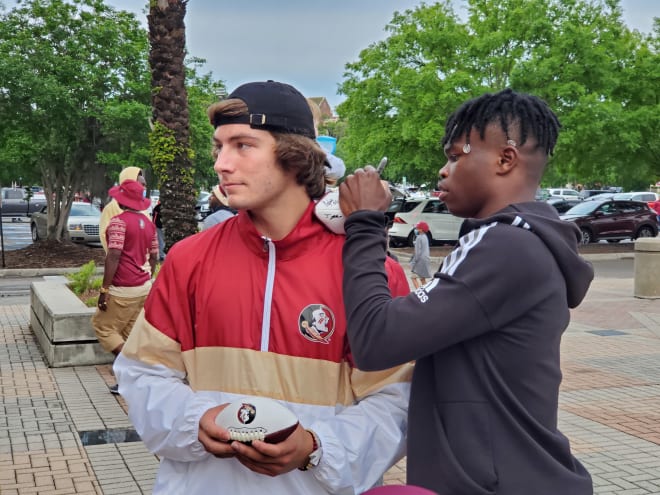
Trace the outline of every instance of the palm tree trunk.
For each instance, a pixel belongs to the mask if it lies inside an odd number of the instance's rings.
[[[197,226],[194,217],[194,203],[195,199],[192,163],[190,155],[189,111],[185,83],[185,28],[184,19],[186,11],[187,0],[151,0],[148,18],[150,47],[149,61],[151,69],[152,106],[151,161],[155,174],[159,179],[160,198],[166,249],[176,242],[196,232]]]

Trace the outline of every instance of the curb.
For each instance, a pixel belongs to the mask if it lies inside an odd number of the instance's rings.
[[[623,253],[608,253],[596,254],[598,253],[590,254],[585,254],[581,257],[589,261],[618,260],[621,259],[635,259],[635,252],[625,252]]]
[[[74,267],[70,268],[44,268],[30,269],[26,268],[12,269],[0,269],[0,278],[10,278],[33,277],[56,275],[63,275],[76,272],[80,270],[80,267]],[[96,274],[103,274],[103,266],[96,268]]]

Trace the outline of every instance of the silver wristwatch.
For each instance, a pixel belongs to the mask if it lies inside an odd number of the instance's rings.
[[[305,431],[310,433],[313,439],[313,451],[309,455],[308,463],[303,467],[299,468],[300,470],[305,471],[314,468],[318,466],[321,460],[323,451],[322,450],[322,446],[319,438],[315,432],[309,429]]]

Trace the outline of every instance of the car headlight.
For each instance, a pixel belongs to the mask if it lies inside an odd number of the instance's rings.
[[[69,227],[68,227],[70,231],[83,231],[83,225],[81,224],[69,224]]]

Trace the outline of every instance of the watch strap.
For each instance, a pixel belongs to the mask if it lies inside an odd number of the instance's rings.
[[[312,436],[313,442],[313,449],[308,458],[307,464],[302,467],[297,468],[302,471],[306,471],[315,467],[319,464],[322,452],[321,447],[321,443],[319,437],[313,430],[307,429],[305,430]]]

